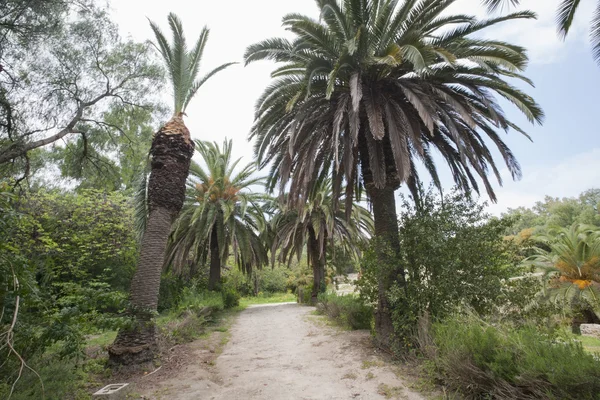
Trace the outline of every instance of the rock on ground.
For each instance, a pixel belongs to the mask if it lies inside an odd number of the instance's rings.
[[[598,338],[600,339],[600,324],[581,324],[580,327],[581,334],[585,336],[589,336],[593,337]]]

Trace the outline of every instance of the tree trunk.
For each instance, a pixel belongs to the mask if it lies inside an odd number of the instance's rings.
[[[185,184],[193,151],[193,145],[189,140],[189,133],[180,116],[175,116],[155,135],[150,152],[151,158],[151,171],[148,187],[148,201],[149,215],[141,246],[141,251],[137,269],[134,275],[131,286],[131,303],[130,314],[135,320],[131,327],[120,330],[114,342],[108,349],[111,363],[120,364],[137,364],[153,360],[157,350],[156,332],[153,318],[157,310],[161,271],[164,263],[166,247],[173,220],[181,210],[185,197]]]
[[[379,253],[381,270],[378,277],[378,303],[375,315],[375,327],[376,339],[380,346],[387,348],[391,346],[394,330],[392,320],[392,311],[386,293],[395,282],[405,283],[404,271],[394,265],[400,249],[399,233],[395,199],[395,189],[391,187],[380,189],[371,186],[366,189],[374,210],[375,235],[378,245],[382,246]]]
[[[210,255],[211,259],[210,266],[210,271],[208,289],[211,290],[217,290],[220,283],[221,277],[221,262],[219,250],[218,239],[217,231],[215,226],[211,232]]]
[[[325,250],[322,254],[314,231],[311,227],[308,231],[309,237],[308,250],[310,253],[310,261],[313,272],[313,286],[311,294],[311,304],[316,305],[318,298],[318,294],[324,291],[325,287]]]

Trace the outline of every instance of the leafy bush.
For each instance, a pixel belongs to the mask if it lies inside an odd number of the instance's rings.
[[[180,303],[178,309],[180,314],[186,311],[190,311],[198,313],[205,309],[210,309],[211,313],[224,310],[225,307],[222,295],[218,292],[200,291],[193,286],[191,287],[185,287],[182,292]]]
[[[373,309],[369,306],[365,305],[361,299],[352,295],[339,296],[334,293],[321,293],[318,297],[318,309],[321,309],[324,314],[343,325],[355,330],[362,329],[370,329],[373,316]]]
[[[239,301],[241,296],[239,294],[233,287],[224,286],[221,291],[223,304],[225,309],[227,309],[239,306]]]
[[[586,353],[580,343],[575,341],[562,341],[542,333],[534,327],[513,328],[505,325],[494,326],[476,317],[463,315],[450,318],[442,323],[434,323],[429,333],[422,327],[420,335],[423,353],[428,356],[432,371],[439,380],[450,389],[474,399],[600,399],[600,361],[590,354]]]
[[[521,272],[509,250],[509,244],[503,240],[504,231],[511,221],[492,218],[485,213],[483,206],[459,193],[445,194],[443,198],[428,191],[415,204],[405,199],[400,217],[400,252],[397,256],[375,244],[364,253],[362,278],[359,282],[362,295],[369,302],[375,303],[378,295],[378,279],[397,275],[403,271],[406,279],[404,284],[397,278],[386,293],[392,312],[392,316],[399,350],[414,346],[414,335],[418,320],[424,314],[429,314],[433,320],[439,320],[455,312],[458,307],[467,307],[482,315],[495,313],[506,296],[503,283]],[[396,260],[388,265],[382,262],[381,253],[387,251],[389,260]]]

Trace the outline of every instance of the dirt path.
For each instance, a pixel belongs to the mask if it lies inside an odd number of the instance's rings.
[[[278,304],[250,307],[241,313],[231,329],[230,340],[209,370],[205,366],[192,366],[161,384],[163,397],[159,388],[151,398],[159,398],[179,400],[203,399],[218,400],[275,399],[279,400],[294,399],[381,399],[385,398],[422,399],[420,395],[411,392],[395,374],[393,368],[381,361],[371,345],[368,332],[348,332],[327,326],[322,318],[311,315],[314,308],[292,304]]]

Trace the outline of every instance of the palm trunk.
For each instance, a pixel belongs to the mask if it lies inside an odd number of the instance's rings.
[[[217,289],[221,279],[221,262],[219,249],[218,238],[216,227],[214,227],[211,233],[210,254],[211,260],[210,265],[210,269],[208,289],[211,290],[215,290]]]
[[[130,314],[135,320],[131,327],[120,330],[113,344],[108,349],[111,362],[119,364],[137,364],[153,360],[157,351],[157,341],[153,317],[157,310],[161,271],[164,263],[165,252],[172,222],[182,208],[185,196],[185,184],[193,151],[193,145],[189,140],[189,133],[180,116],[175,116],[155,135],[150,152],[152,158],[151,171],[148,187],[148,201],[149,215],[141,246],[141,251],[137,269],[131,284],[131,305]]]
[[[405,282],[404,270],[395,265],[397,257],[400,253],[399,228],[396,207],[395,191],[401,183],[396,172],[390,143],[387,137],[376,145],[383,146],[382,153],[385,158],[386,171],[385,187],[381,188],[376,187],[370,164],[369,150],[365,132],[361,131],[358,144],[362,175],[365,188],[373,209],[376,245],[381,247],[377,249],[380,268],[378,272],[378,302],[375,314],[375,338],[380,346],[387,349],[391,347],[394,331],[392,317],[392,312],[387,295],[388,290],[397,282],[404,286]]]
[[[318,299],[318,294],[324,291],[325,287],[325,252],[321,253],[317,239],[314,231],[311,227],[308,231],[309,236],[308,241],[308,252],[310,252],[310,261],[313,272],[313,286],[311,294],[311,304],[316,304]]]
[[[387,296],[387,292],[394,283],[398,282],[404,285],[405,279],[403,269],[397,268],[394,264],[400,249],[399,234],[395,198],[395,189],[387,187],[382,189],[372,187],[367,190],[373,208],[375,231],[375,236],[378,240],[378,245],[382,246],[379,250],[380,265],[383,266],[378,277],[378,303],[375,315],[375,326],[376,340],[382,347],[389,348],[392,342],[394,330],[392,319],[392,312]]]

